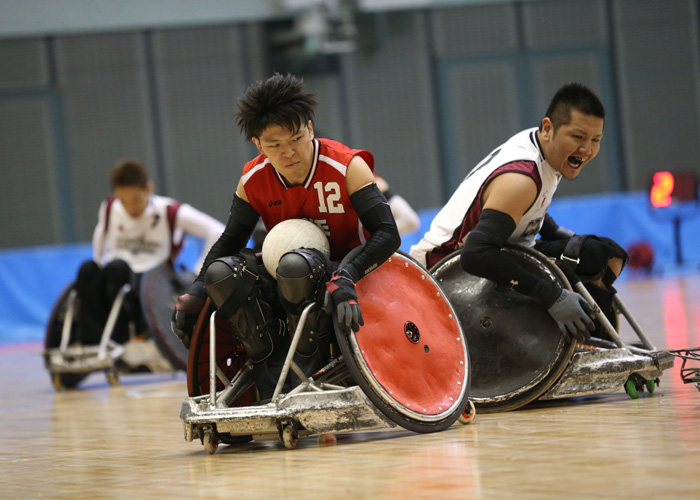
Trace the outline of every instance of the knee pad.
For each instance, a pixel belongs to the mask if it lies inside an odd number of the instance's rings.
[[[207,268],[205,275],[205,289],[218,309],[228,320],[251,360],[257,363],[269,357],[275,347],[275,342],[285,334],[284,322],[276,316],[271,305],[262,298],[265,278],[260,275],[255,256],[252,252],[241,252],[240,254],[215,260]]]
[[[606,287],[611,287],[617,277],[608,265],[609,260],[616,257],[623,261],[623,268],[629,257],[624,249],[613,240],[609,238],[590,235],[576,235],[567,240],[559,240],[547,243],[541,250],[546,254],[558,258],[563,255],[573,260],[580,259],[575,268],[575,275],[584,283],[598,280],[602,280]]]
[[[280,259],[277,271],[277,282],[279,297],[288,315],[288,326],[291,334],[295,331],[304,307],[313,302],[322,300],[325,284],[331,278],[331,264],[328,258],[318,250],[301,248],[284,254]],[[321,341],[332,329],[331,317],[318,308],[310,312],[307,318],[296,352],[304,356],[310,356],[315,354]]]
[[[133,273],[129,265],[123,260],[117,259],[108,263],[104,268],[105,286],[105,292],[110,305],[115,301],[122,287],[126,284],[132,284],[132,289],[125,298],[125,303],[129,304],[138,303],[138,296],[135,285],[132,282]]]
[[[304,307],[310,303],[321,299],[321,292],[325,290],[325,283],[330,279],[332,270],[330,260],[321,252],[314,249],[301,248],[286,253],[280,258],[277,270],[277,288],[280,299],[287,313],[300,315]]]
[[[205,272],[204,281],[206,292],[220,311],[228,317],[234,314],[238,309],[244,305],[255,289],[256,282],[260,280],[260,276],[254,256],[251,258],[241,254],[220,258],[210,263]]]
[[[122,286],[130,282],[132,272],[130,266],[125,261],[118,259],[110,262],[105,266],[105,274],[108,284],[118,290]]]
[[[89,260],[84,262],[80,267],[77,275],[76,286],[81,288],[81,285],[87,284],[95,280],[98,276],[100,269],[98,264],[95,261]]]

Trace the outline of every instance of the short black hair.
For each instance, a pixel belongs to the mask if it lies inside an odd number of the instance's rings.
[[[605,109],[602,103],[596,94],[589,88],[579,83],[574,82],[568,83],[557,90],[550,103],[545,116],[553,122],[554,133],[560,126],[568,124],[571,120],[571,113],[573,109],[585,115],[594,116],[605,120]]]
[[[237,123],[247,140],[260,137],[264,130],[271,125],[278,125],[286,128],[293,133],[297,131],[310,121],[313,121],[315,107],[318,103],[314,93],[306,90],[303,80],[290,74],[284,75],[277,73],[265,80],[256,82],[246,89],[243,97],[238,100]]]
[[[147,172],[142,163],[136,160],[130,159],[126,159],[118,162],[113,169],[110,176],[110,182],[112,190],[121,187],[129,187],[134,186],[142,188],[146,188],[148,184],[149,180]]]

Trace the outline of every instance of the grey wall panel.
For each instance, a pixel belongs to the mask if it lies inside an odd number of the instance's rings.
[[[223,27],[212,29],[192,29],[160,32],[154,36],[154,53],[164,161],[169,195],[199,208],[225,223],[236,186],[245,162],[252,158],[253,150],[246,142],[235,123],[236,99],[241,95],[246,84],[241,33],[237,27]]]
[[[378,171],[417,208],[438,206],[471,166],[516,131],[539,122],[553,91],[566,80],[583,80],[601,95],[608,111],[602,151],[576,182],[563,184],[559,195],[644,189],[651,174],[658,169],[700,170],[695,160],[700,156],[700,51],[698,0],[543,0],[498,2],[396,10],[358,15],[360,51],[340,56],[340,67],[303,76],[323,101],[315,121],[323,134],[375,153]],[[8,230],[0,245],[6,247],[90,239],[100,199],[109,194],[108,175],[116,160],[129,156],[145,161],[161,192],[183,199],[223,219],[227,216],[232,191],[244,163],[257,152],[240,134],[234,121],[235,103],[245,85],[267,76],[271,61],[265,23],[248,24],[86,36],[0,39],[0,166],[9,183],[23,187],[3,194],[3,229],[23,213],[41,212],[41,229],[34,236],[23,222],[21,235]],[[36,184],[37,201],[27,208],[22,192]]]
[[[53,188],[57,185],[52,163],[53,155],[52,148],[50,110],[47,100],[39,98],[0,102],[0,162],[2,178],[0,185],[0,196],[3,208],[0,212],[0,247],[16,247],[56,243],[60,242],[60,214],[58,210],[57,195]]]
[[[591,88],[604,101],[607,93],[603,83],[604,79],[601,73],[602,64],[599,55],[594,52],[578,52],[574,54],[536,57],[533,63],[533,88],[535,92],[535,107],[538,114],[533,116],[532,125],[536,126],[540,124],[552,97],[558,88],[569,82],[579,82]],[[605,134],[598,156],[583,169],[582,173],[572,182],[563,179],[557,192],[557,196],[597,193],[605,191],[611,183],[609,174],[611,149],[617,138],[612,127],[606,127]]]
[[[452,177],[448,181],[450,194],[458,185],[472,168],[494,149],[521,129],[518,111],[515,64],[509,60],[500,62],[476,64],[454,64],[447,67],[445,80],[447,84],[443,96],[443,111],[446,121],[445,133],[448,140],[446,161],[452,172]]]
[[[78,240],[90,240],[97,218],[97,211],[100,201],[110,193],[108,176],[115,162],[126,157],[136,158],[144,162],[152,175],[154,164],[152,129],[147,78],[144,63],[142,36],[135,34],[70,37],[57,39],[57,71],[63,106],[65,131],[74,205],[75,229]]]
[[[46,47],[43,39],[21,39],[19,40],[7,40],[0,43],[0,87],[0,91],[5,90],[40,87],[46,86],[48,82],[48,68],[46,64]]]
[[[671,169],[700,171],[697,160],[700,156],[700,134],[698,90],[698,45],[696,2],[681,0],[672,1],[652,0],[638,2],[614,1],[620,82],[619,95],[624,124],[627,175],[632,189],[645,189],[652,173],[659,170]]]
[[[523,13],[524,33],[526,46],[533,49],[552,48],[559,50],[578,47],[593,44],[603,44],[607,39],[605,5],[605,0],[546,0],[535,2],[522,4]]]
[[[322,75],[311,75],[304,77],[304,81],[309,89],[315,91],[320,104],[316,109],[315,118],[315,133],[317,137],[325,137],[334,139],[343,142],[347,142],[349,138],[347,132],[347,127],[344,122],[346,118],[345,113],[345,107],[342,93],[343,91],[339,75],[335,74],[326,74]]]
[[[443,9],[433,11],[431,17],[431,27],[434,38],[435,55],[440,58],[483,55],[492,55],[511,52],[518,49],[517,22],[516,8],[514,4],[502,4]]]
[[[351,146],[371,150],[375,157],[377,173],[387,179],[391,186],[416,208],[431,207],[441,204],[441,172],[438,153],[432,68],[428,57],[424,18],[416,11],[386,14],[386,31],[377,49],[344,56],[343,75],[348,90]]]

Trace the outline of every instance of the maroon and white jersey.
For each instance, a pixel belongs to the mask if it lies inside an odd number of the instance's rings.
[[[151,194],[146,210],[136,218],[130,216],[118,198],[112,197],[102,202],[98,215],[98,223],[93,234],[93,258],[98,264],[103,265],[116,259],[125,260],[136,274],[151,270],[167,261],[173,262],[182,245],[186,232],[204,240],[204,247],[199,260],[193,270],[197,272],[210,248],[217,241],[225,226],[220,222],[187,204],[182,204],[170,198]]]
[[[535,201],[522,217],[508,241],[512,243],[533,247],[553,195],[561,178],[561,174],[557,173],[545,159],[537,138],[537,127],[518,133],[496,149],[484,159],[468,174],[447,203],[435,217],[429,230],[420,242],[411,247],[410,254],[429,269],[446,256],[463,247],[466,237],[478,222],[483,208],[483,192],[490,181],[499,175],[509,172],[517,172],[531,177],[537,185],[537,196]]]
[[[356,212],[350,201],[346,186],[346,177],[347,167],[353,157],[357,155],[361,156],[373,171],[375,158],[368,151],[352,149],[338,142],[327,139],[314,139],[314,150],[311,168],[303,185],[287,186],[283,178],[273,167],[266,155],[260,155],[245,165],[242,180],[248,201],[260,215],[268,232],[280,222],[291,219],[305,219],[313,222],[322,229],[330,242],[331,260],[339,261],[352,249],[366,242],[369,234],[363,227]]]

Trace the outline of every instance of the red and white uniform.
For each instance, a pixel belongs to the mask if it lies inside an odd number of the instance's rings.
[[[136,218],[130,216],[118,198],[113,197],[103,201],[98,212],[98,223],[93,234],[93,258],[99,265],[104,265],[116,259],[123,259],[135,273],[143,273],[156,267],[169,260],[174,260],[182,244],[185,232],[204,240],[204,247],[199,260],[193,270],[197,273],[206,255],[223,231],[225,225],[187,204],[181,204],[170,198],[151,194],[146,210]]]
[[[352,149],[338,142],[327,139],[314,139],[314,150],[311,168],[307,177],[303,184],[298,186],[287,186],[283,178],[273,167],[266,155],[262,154],[246,164],[243,171],[242,181],[248,199],[255,211],[259,213],[268,232],[280,222],[291,219],[306,219],[312,221],[322,229],[328,238],[331,251],[331,260],[339,261],[352,249],[366,242],[369,234],[363,227],[349,197],[346,186],[346,177],[347,167],[353,157],[357,155],[361,156],[373,171],[375,158],[368,151]]]
[[[537,138],[537,127],[518,133],[496,149],[476,166],[466,177],[449,200],[432,221],[430,229],[419,243],[411,247],[410,254],[429,269],[446,256],[463,247],[467,235],[477,224],[483,208],[483,192],[490,181],[502,173],[517,172],[531,177],[537,185],[537,196],[534,202],[522,217],[509,238],[508,242],[529,246],[533,246],[561,177],[545,159]]]

